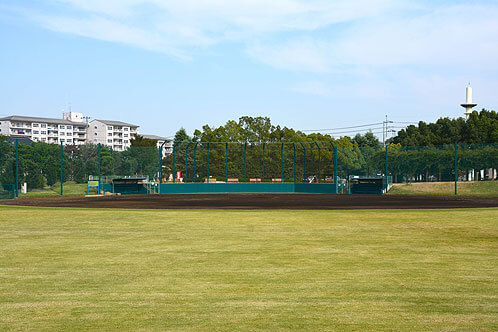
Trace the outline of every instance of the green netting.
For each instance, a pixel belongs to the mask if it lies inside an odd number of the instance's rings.
[[[130,177],[145,178],[149,181],[157,181],[159,169],[159,153],[157,147],[131,147],[123,151],[115,151],[102,145],[100,153],[100,171],[102,183],[109,183],[113,179],[125,177]],[[98,175],[99,164],[98,161],[98,147],[95,145],[95,150],[96,162],[94,166],[92,163],[92,171],[91,175]]]
[[[311,181],[318,182],[326,181],[331,182],[333,175],[333,147],[331,143],[327,142],[316,143],[312,142],[300,143],[252,143],[182,142],[175,145],[173,152],[163,160],[163,171],[171,173],[180,171],[184,182],[206,182],[209,175],[210,181],[267,182],[302,182]]]
[[[15,148],[13,144],[4,138],[3,140],[0,140],[0,198],[13,198],[15,194],[15,187],[16,161]]]
[[[498,144],[479,145],[473,144],[456,144],[422,147],[391,145],[386,148],[380,146],[368,147],[359,147],[353,144],[336,147],[336,155],[332,142],[308,142],[239,143],[211,142],[181,142],[161,151],[156,147],[131,147],[124,151],[115,151],[104,146],[91,145],[73,146],[62,146],[40,142],[27,145],[19,143],[19,185],[26,182],[30,191],[49,187],[55,188],[60,181],[72,181],[85,184],[90,178],[102,180],[101,184],[109,184],[116,178],[133,177],[143,179],[147,185],[158,184],[161,175],[162,183],[175,180],[175,171],[181,172],[182,182],[206,182],[208,178],[213,182],[283,182],[334,183],[334,167],[337,167],[338,184],[347,184],[351,177],[384,178],[384,188],[392,183],[411,182],[474,181],[497,180]],[[0,142],[0,188],[8,195],[16,181],[15,145],[4,137]]]

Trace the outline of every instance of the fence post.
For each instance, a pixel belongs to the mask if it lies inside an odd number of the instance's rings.
[[[305,169],[303,169],[304,177],[303,182],[307,181],[306,180],[306,174],[307,176],[306,171],[306,149],[303,143],[301,141],[300,143],[303,148],[304,158],[303,168]]]
[[[284,177],[283,162],[283,156],[284,158],[283,154],[284,144],[283,142],[281,145],[281,183],[285,182],[284,181]]]
[[[225,161],[225,173],[226,181],[224,182],[228,183],[228,142],[226,142],[225,145],[226,149],[225,150],[226,153],[225,158],[226,156]]]
[[[338,192],[338,177],[337,166],[338,166],[337,159],[338,149],[334,144],[334,178],[335,190],[337,194]]]
[[[458,145],[456,141],[454,144],[454,154],[455,152],[454,159],[454,164],[455,182],[455,196],[459,195],[458,194],[457,188],[458,176],[458,159],[457,161]]]
[[[207,183],[209,183],[210,174],[209,170],[210,171],[209,167],[210,162],[209,158],[210,146],[210,142],[208,142],[207,145]]]
[[[293,150],[294,154],[293,154],[294,170],[294,183],[296,183],[296,150],[295,143],[293,143]]]
[[[335,193],[338,194],[338,188],[337,169],[337,152],[338,150],[332,140],[328,142],[330,142],[333,148],[333,179],[335,187]]]
[[[244,182],[246,182],[247,169],[246,160],[246,154],[247,146],[247,142],[245,142],[244,145]]]
[[[60,180],[61,184],[60,189],[60,195],[63,196],[63,144],[61,141],[60,148],[60,158],[61,156],[60,165]]]
[[[196,181],[196,150],[198,143],[196,142],[194,146],[194,165],[193,180],[194,184]]]
[[[158,173],[158,184],[159,186],[162,182],[162,145],[161,145],[158,150],[158,168],[159,166]]]
[[[176,147],[177,143],[174,143],[173,148],[173,183],[176,183]]]
[[[264,184],[265,180],[265,143],[263,143],[263,164],[262,181]]]
[[[191,142],[190,141],[187,145],[186,149],[185,164],[186,169],[185,170],[185,183],[189,182],[188,181],[188,151],[189,147],[191,144]],[[195,174],[195,171],[194,172]]]
[[[386,145],[385,158],[385,188],[383,189],[387,190],[388,186],[388,145]]]
[[[17,138],[15,143],[16,161],[16,178],[15,180],[16,184],[15,193],[15,197],[18,198],[19,196],[18,190],[19,186],[19,153],[18,144],[18,140]]]
[[[100,195],[101,191],[101,145],[99,142],[98,147],[98,176],[99,180],[98,185],[98,195]]]
[[[314,142],[318,149],[318,183],[320,183],[321,164],[321,151],[320,147],[316,141]]]

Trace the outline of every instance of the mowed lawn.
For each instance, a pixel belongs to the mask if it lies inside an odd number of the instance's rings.
[[[233,211],[211,210],[176,211],[73,209],[0,207],[0,331],[156,331],[160,330],[193,331],[284,331],[496,331],[498,327],[498,209],[452,210],[328,211]]]
[[[400,194],[407,195],[405,194],[422,195],[443,195],[452,196],[455,192],[455,187],[454,182],[418,182],[420,183],[394,184],[388,194]],[[474,181],[470,182],[458,182],[457,185],[458,195],[463,196],[479,196],[498,197],[498,181]]]

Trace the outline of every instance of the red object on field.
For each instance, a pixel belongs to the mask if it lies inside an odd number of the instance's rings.
[[[176,179],[181,179],[181,171],[177,171],[176,174]]]

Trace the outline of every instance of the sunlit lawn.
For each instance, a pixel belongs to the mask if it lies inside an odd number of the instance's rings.
[[[393,188],[390,190],[389,194],[408,194],[431,195],[454,195],[455,191],[455,187],[454,182],[424,182],[420,183],[400,184],[394,184]],[[474,182],[458,182],[457,185],[459,195],[464,196],[483,196],[498,197],[498,181],[476,181]]]
[[[497,331],[498,320],[498,209],[406,211],[153,211],[0,207],[0,330],[65,331],[148,331],[167,330],[190,331],[209,330],[232,331],[252,330],[365,331]]]

